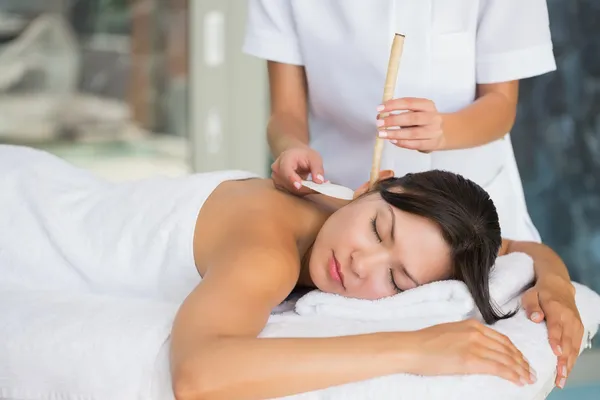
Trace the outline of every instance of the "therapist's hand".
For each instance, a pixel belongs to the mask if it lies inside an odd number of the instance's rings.
[[[319,153],[307,146],[301,146],[288,149],[281,153],[271,166],[272,172],[271,178],[278,189],[300,196],[315,193],[314,191],[301,185],[301,180],[305,180],[311,173],[312,179],[315,183],[321,183],[325,182],[322,158]]]
[[[420,98],[399,98],[387,101],[377,109],[378,113],[377,122],[379,137],[387,139],[398,147],[417,150],[427,153],[433,151],[442,149],[445,144],[442,115],[438,112],[434,102],[428,99]],[[389,114],[381,116],[394,111],[401,111],[401,114]]]
[[[527,291],[522,297],[522,304],[528,316],[532,321],[540,323],[546,320],[548,330],[549,342],[554,353],[557,357],[557,375],[555,384],[559,387],[564,388],[566,379],[578,358],[584,332],[584,328],[575,302],[574,289],[571,283],[560,279],[549,281],[538,281],[535,286]]]

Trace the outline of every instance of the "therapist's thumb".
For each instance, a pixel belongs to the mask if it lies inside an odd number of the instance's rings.
[[[538,292],[535,287],[529,289],[523,294],[521,299],[522,305],[529,319],[533,321],[538,323],[544,321],[544,314],[541,308],[538,295]]]

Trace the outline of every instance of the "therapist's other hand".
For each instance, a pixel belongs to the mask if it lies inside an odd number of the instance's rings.
[[[575,291],[571,283],[558,278],[552,281],[539,281],[535,286],[524,293],[522,297],[522,304],[529,318],[533,321],[539,323],[546,320],[548,330],[549,342],[554,353],[557,357],[557,375],[555,384],[562,389],[579,355],[581,344],[583,339],[584,329],[575,301]]]
[[[325,182],[322,158],[319,153],[307,146],[295,147],[283,151],[271,166],[272,172],[271,177],[276,187],[281,190],[286,191],[295,195],[302,196],[314,193],[314,191],[301,185],[301,180],[306,180],[310,173],[312,176],[312,180],[316,183],[321,183]]]
[[[378,113],[377,122],[379,137],[387,139],[398,147],[417,150],[427,153],[433,151],[442,149],[445,144],[442,115],[438,112],[435,103],[429,99],[419,98],[399,98],[387,101],[377,109]],[[402,111],[398,114],[387,114],[395,111]]]

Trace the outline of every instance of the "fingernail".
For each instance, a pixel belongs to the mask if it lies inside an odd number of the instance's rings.
[[[535,321],[539,319],[538,318],[540,317],[540,314],[537,312],[535,312],[531,315],[531,319]]]
[[[377,127],[381,127],[384,126],[385,122],[382,120],[376,120],[376,123]]]
[[[391,142],[389,143],[395,144],[399,143],[397,142],[399,141],[394,139],[389,141]]]
[[[300,182],[294,182],[294,187],[299,190],[300,190],[302,186]]]
[[[537,372],[530,366],[529,370],[531,375],[533,375],[537,380]]]
[[[325,180],[324,177],[320,174],[318,174],[317,173],[316,178],[322,182],[326,181]]]
[[[378,134],[379,137],[382,138],[386,138],[388,135],[388,133],[384,131],[379,131]]]
[[[535,383],[537,381],[537,377],[534,373],[530,371],[530,379],[532,383]]]
[[[521,386],[524,386],[528,384],[528,382],[524,379],[526,378],[520,377],[519,380],[521,384]]]
[[[567,370],[566,366],[563,366],[561,370],[561,374],[564,378],[565,377],[567,376]]]
[[[562,390],[564,387],[566,382],[565,378],[562,378],[559,383],[559,386]]]
[[[557,350],[560,356],[561,354],[562,356],[562,349],[560,345],[557,346]]]
[[[385,106],[384,105],[380,105],[377,107],[377,111],[380,112],[384,110],[385,108]]]

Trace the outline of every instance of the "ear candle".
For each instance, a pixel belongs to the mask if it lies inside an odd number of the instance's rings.
[[[402,56],[405,36],[396,32],[393,40],[388,65],[387,74],[384,87],[383,102],[385,102],[393,98],[396,85],[400,62]],[[372,188],[379,178],[382,154],[384,146],[384,139],[376,137],[375,145],[371,170],[370,177],[369,187]],[[386,116],[389,114],[386,113],[381,116]]]

